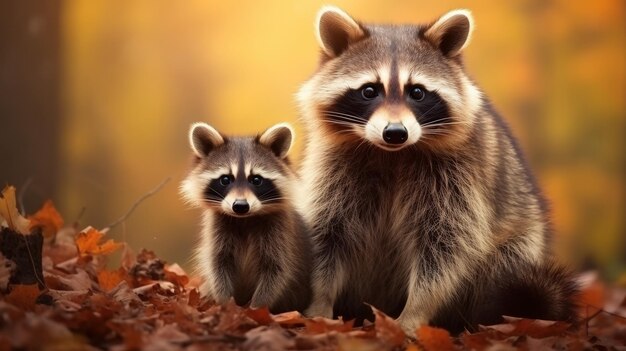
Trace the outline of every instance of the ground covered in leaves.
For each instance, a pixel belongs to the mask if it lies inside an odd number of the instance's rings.
[[[196,280],[188,276],[177,264],[168,264],[146,249],[135,253],[125,244],[106,239],[106,229],[80,228],[75,224],[66,226],[51,202],[47,202],[40,211],[26,218],[17,211],[14,188],[5,188],[0,199],[0,341],[0,350],[21,349],[70,350],[100,349],[123,350],[279,350],[283,349],[306,350],[524,350],[549,349],[570,350],[626,350],[626,289],[607,288],[590,274],[582,276],[583,292],[580,297],[582,321],[577,326],[558,322],[507,318],[507,323],[483,327],[478,332],[452,337],[444,330],[424,326],[417,330],[414,339],[407,338],[395,321],[376,310],[376,321],[355,329],[350,321],[305,318],[296,311],[272,316],[266,309],[252,310],[232,303],[217,305],[199,295]],[[119,266],[111,268],[105,264],[109,255],[121,251]]]

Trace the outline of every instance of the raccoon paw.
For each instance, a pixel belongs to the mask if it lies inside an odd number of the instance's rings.
[[[330,319],[334,318],[333,317],[333,308],[332,304],[315,302],[309,306],[304,312],[305,316],[310,317],[322,317]]]
[[[412,339],[416,339],[416,332],[422,325],[426,325],[428,323],[420,318],[414,317],[409,317],[409,318],[401,316],[396,319],[396,321],[404,332],[406,336]]]

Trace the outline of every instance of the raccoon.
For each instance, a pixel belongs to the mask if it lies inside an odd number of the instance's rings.
[[[538,187],[509,128],[474,82],[465,74],[462,53],[469,42],[474,25],[468,10],[453,10],[428,25],[368,25],[360,23],[338,8],[326,6],[319,11],[315,31],[322,52],[319,68],[297,93],[302,120],[308,131],[301,172],[304,189],[308,195],[301,204],[312,235],[314,248],[313,299],[307,315],[364,319],[373,319],[368,303],[396,319],[407,334],[413,336],[416,328],[424,324],[440,326],[455,332],[500,320],[503,315],[571,321],[575,319],[574,296],[576,289],[571,273],[553,262],[549,248],[550,226],[548,210]]]
[[[194,154],[194,166],[181,184],[181,194],[188,203],[203,209],[202,231],[195,258],[198,271],[204,281],[200,292],[222,303],[233,297],[238,305],[249,305],[253,308],[268,306],[272,313],[297,310],[302,311],[308,306],[311,297],[310,280],[311,243],[303,220],[293,203],[293,188],[296,176],[286,156],[292,144],[294,132],[288,124],[277,124],[256,137],[225,137],[205,123],[194,123],[189,131],[189,142]]]

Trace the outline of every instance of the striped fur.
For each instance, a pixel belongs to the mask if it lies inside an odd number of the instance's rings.
[[[254,307],[268,306],[273,313],[306,309],[310,300],[310,240],[304,221],[294,206],[293,189],[297,178],[286,157],[293,140],[293,132],[290,126],[283,124],[276,125],[257,137],[224,137],[213,128],[203,123],[192,125],[189,141],[194,154],[194,165],[181,186],[181,194],[188,203],[203,210],[202,230],[195,257],[197,270],[204,281],[200,292],[222,303],[233,297],[238,304]],[[248,209],[244,212],[235,208],[238,201],[248,203]]]
[[[548,242],[550,228],[548,214],[539,191],[508,128],[464,70],[461,52],[468,44],[473,25],[471,14],[465,10],[452,11],[430,25],[363,25],[337,8],[324,7],[318,16],[317,31],[322,51],[319,69],[299,90],[298,100],[308,133],[301,173],[306,195],[301,204],[305,218],[312,231],[314,246],[313,301],[306,313],[328,317],[373,318],[366,302],[395,317],[410,336],[421,324],[434,323],[458,331],[509,311],[504,303],[486,312],[479,309],[485,298],[505,294],[506,280],[500,289],[496,279],[509,279],[513,285],[531,272],[549,272],[550,256]],[[574,290],[569,274],[543,274],[546,286],[561,286],[552,290],[544,289],[548,300],[564,300],[555,306],[549,306],[530,317],[572,319],[571,297]],[[406,141],[388,142],[386,128],[392,125],[404,126]],[[464,315],[451,315],[451,311],[465,311]],[[472,300],[471,309],[460,304]]]

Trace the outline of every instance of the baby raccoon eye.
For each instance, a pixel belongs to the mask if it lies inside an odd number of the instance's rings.
[[[367,84],[369,85],[365,85],[361,90],[361,93],[362,97],[366,100],[371,100],[377,97],[379,94],[378,88],[375,85],[371,84]]]
[[[409,95],[413,100],[420,101],[424,100],[424,99],[426,95],[425,89],[419,86],[415,86],[410,90]]]
[[[249,182],[253,185],[258,187],[259,186],[263,184],[263,182],[264,178],[258,175],[253,175],[255,176],[251,176],[251,179],[250,177]]]
[[[224,175],[220,177],[219,181],[222,186],[226,186],[230,184],[231,184],[232,181],[231,176],[227,175]]]

